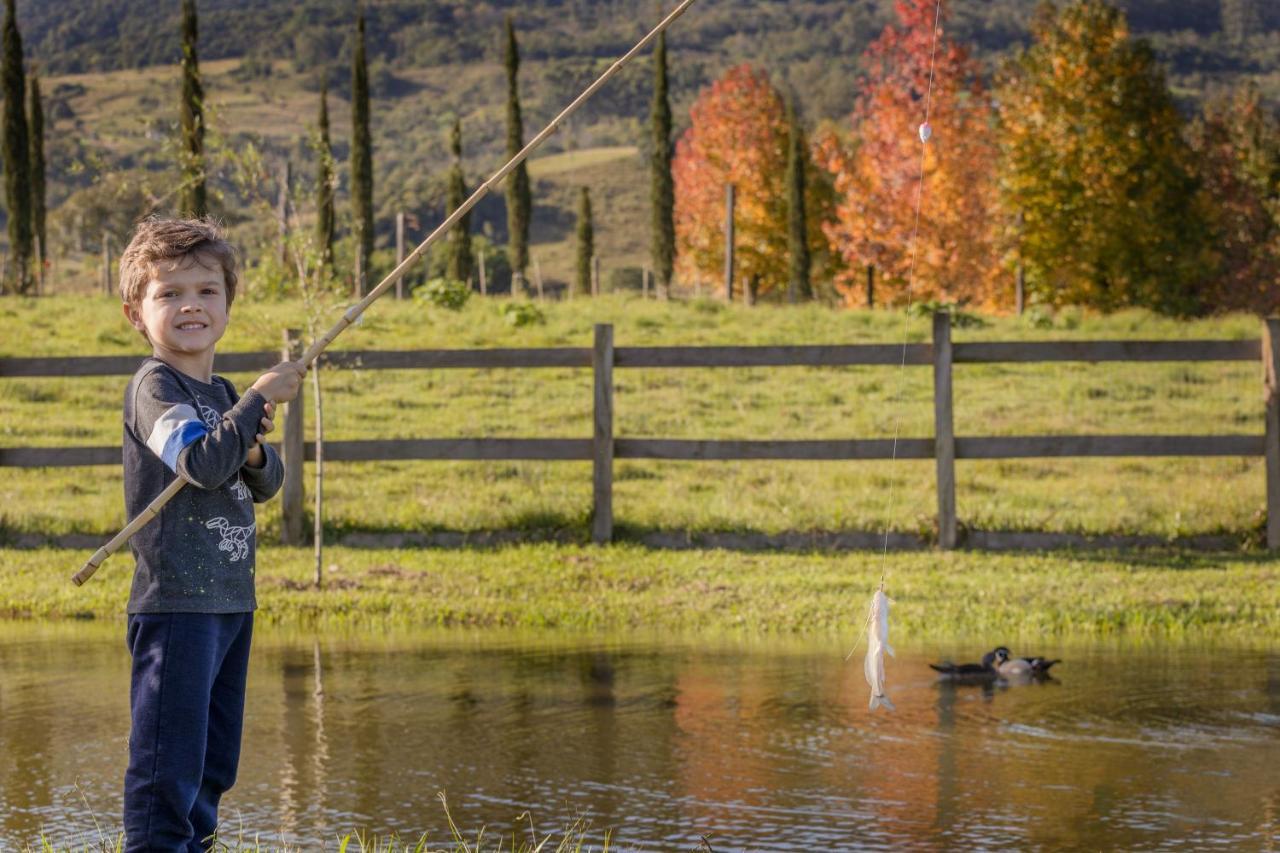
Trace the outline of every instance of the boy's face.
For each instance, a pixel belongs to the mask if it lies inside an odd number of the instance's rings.
[[[193,355],[198,355],[212,350],[225,331],[229,315],[224,272],[218,262],[209,262],[197,256],[160,262],[137,306],[124,304],[124,315],[137,330],[144,331],[156,350]]]

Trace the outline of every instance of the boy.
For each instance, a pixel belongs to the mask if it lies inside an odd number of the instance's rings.
[[[225,331],[237,284],[234,252],[212,221],[148,219],[140,224],[119,262],[124,315],[154,350],[130,381],[124,397],[124,482],[128,517],[134,517],[177,476],[189,482],[130,543],[137,563],[128,608],[127,642],[132,656],[130,758],[124,784],[124,820],[127,851],[203,851],[216,831],[219,797],[234,784],[240,750],[245,688],[254,609],[255,503],[267,501],[281,487],[284,465],[263,439],[273,428],[274,404],[295,398],[304,370],[297,362],[283,362],[264,374],[239,398],[231,382],[212,374],[215,346]]]

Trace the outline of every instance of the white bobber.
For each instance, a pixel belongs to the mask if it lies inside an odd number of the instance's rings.
[[[928,143],[932,135],[932,129],[930,124],[926,121],[919,126],[919,137],[922,143]]]

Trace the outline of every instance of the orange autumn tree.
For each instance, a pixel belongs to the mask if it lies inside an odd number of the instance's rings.
[[[896,0],[897,25],[889,25],[863,55],[864,76],[851,118],[851,133],[845,140],[829,133],[819,144],[820,158],[832,174],[837,198],[834,219],[824,227],[833,252],[842,258],[844,269],[836,273],[835,284],[849,305],[863,305],[866,266],[875,266],[880,277],[875,292],[889,302],[904,301],[911,264],[910,248],[923,154],[924,186],[917,241],[912,299],[966,303],[992,309],[1006,308],[1013,303],[1013,288],[1004,286],[996,240],[997,208],[991,107],[977,67],[964,48],[938,32],[929,119],[933,135],[923,151],[918,132],[930,83],[930,60],[935,19],[935,0]]]
[[[1193,126],[1190,141],[1196,157],[1218,259],[1216,274],[1207,280],[1201,292],[1202,308],[1217,311],[1250,311],[1263,315],[1273,315],[1280,310],[1280,116],[1268,110],[1256,85],[1249,84],[1207,103],[1203,117]]]
[[[735,185],[735,265],[737,282],[754,279],[759,295],[784,290],[789,276],[787,237],[787,194],[786,177],[788,130],[784,100],[765,72],[744,64],[733,68],[699,95],[690,112],[691,125],[678,141],[672,167],[675,189],[675,223],[678,272],[683,279],[719,281],[723,278],[725,240],[724,235],[726,185]]]

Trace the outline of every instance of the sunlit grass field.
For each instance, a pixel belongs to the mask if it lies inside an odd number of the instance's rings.
[[[870,593],[884,573],[893,602],[893,629],[904,643],[972,638],[976,644],[995,636],[1041,642],[1045,637],[1214,638],[1253,643],[1280,636],[1280,578],[1275,561],[1260,554],[996,554],[973,552],[847,553],[745,553],[723,550],[664,551],[628,544],[608,548],[543,543],[474,550],[327,547],[324,588],[313,587],[310,549],[263,546],[258,551],[258,621],[328,629],[498,628],[537,631],[678,635],[756,634],[826,636],[852,642],[859,633]],[[132,562],[126,555],[109,562],[82,588],[68,580],[88,555],[85,550],[44,548],[2,551],[0,618],[120,620],[132,577]]]
[[[958,517],[971,528],[1158,535],[1222,534],[1255,541],[1265,500],[1262,459],[961,460],[958,464]],[[674,462],[635,460],[616,463],[615,515],[621,536],[649,530],[770,532],[856,529],[928,532],[935,516],[934,462]],[[927,437],[933,435],[930,367],[617,370],[616,429],[618,436],[688,438],[830,438]],[[380,302],[337,343],[347,349],[591,346],[593,323],[614,323],[616,345],[901,342],[927,340],[930,320],[896,311],[837,311],[816,306],[725,306],[717,302],[667,303],[614,296],[543,305],[546,323],[514,329],[503,320],[500,299],[475,299],[456,314],[410,300]],[[956,435],[1163,433],[1259,434],[1264,430],[1260,365],[1243,363],[959,365],[955,374]],[[589,462],[389,462],[329,464],[326,470],[325,528],[334,538],[357,532],[519,529],[574,540],[586,539],[591,487]],[[591,374],[589,369],[350,371],[325,371],[326,438],[337,440],[460,436],[590,437]],[[6,470],[0,488],[0,536],[25,543],[67,534],[109,535],[123,523],[121,471],[108,467]],[[119,444],[122,392],[128,377],[0,379],[0,447]],[[0,355],[146,354],[144,344],[105,297],[63,296],[41,300],[0,300]],[[1182,323],[1135,312],[1097,318],[1069,312],[1054,317],[994,319],[952,332],[956,340],[1253,338],[1261,332],[1257,319],[1239,316]],[[221,351],[278,349],[283,327],[304,325],[300,303],[237,301]],[[278,500],[259,510],[263,541],[278,535]],[[255,377],[231,375],[241,389]],[[307,401],[308,434],[315,425]]]

